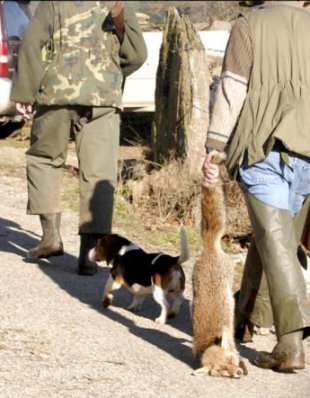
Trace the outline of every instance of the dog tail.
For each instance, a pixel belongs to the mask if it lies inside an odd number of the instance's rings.
[[[180,239],[181,252],[179,257],[178,259],[178,263],[181,264],[189,259],[189,250],[187,236],[186,232],[183,226],[181,226],[180,229],[179,233]]]

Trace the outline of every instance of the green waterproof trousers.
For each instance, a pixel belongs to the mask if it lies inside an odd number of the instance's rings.
[[[267,281],[264,273],[262,267],[261,259],[257,249],[254,237],[253,236],[248,251],[244,268],[240,290],[238,297],[236,312],[237,318],[237,325],[241,327],[245,326],[250,320],[250,324],[266,328],[271,328],[274,322],[272,312]],[[304,235],[306,231],[306,222],[310,201],[310,197],[309,197],[297,215],[293,219],[296,237],[296,241],[300,242],[304,241]]]
[[[269,206],[249,194],[245,194],[250,217],[253,227],[253,237],[246,262],[241,286],[237,311],[237,324],[247,319],[259,326],[270,327],[274,322],[276,333],[278,337],[295,330],[304,329],[304,338],[310,334],[310,304],[308,300],[305,282],[297,255],[297,247],[302,236],[309,205],[309,198],[297,216],[293,218],[288,211]]]
[[[33,121],[30,140],[31,144],[29,149],[26,153],[27,169],[28,197],[27,214],[45,214],[60,213],[62,209],[61,202],[63,172],[67,156],[67,150],[70,139],[75,140],[79,169],[80,205],[79,234],[107,233],[111,232],[113,209],[114,191],[117,179],[120,127],[120,120],[118,111],[114,108],[75,106],[40,106],[37,110]]]

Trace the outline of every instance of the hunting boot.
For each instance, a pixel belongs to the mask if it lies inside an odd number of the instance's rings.
[[[97,241],[100,236],[99,234],[81,234],[80,237],[80,250],[78,262],[78,271],[79,275],[86,275],[91,276],[95,274],[96,274],[98,267],[96,263],[89,260],[89,252],[92,248],[96,247]]]
[[[63,245],[60,235],[60,213],[53,213],[49,214],[41,214],[40,218],[43,234],[42,238],[39,244],[35,247],[27,252],[27,258],[32,259],[44,258],[48,258],[52,256],[58,256],[64,254]]]
[[[310,309],[305,282],[297,255],[297,243],[294,219],[288,211],[265,204],[251,195],[246,194],[246,200],[253,228],[254,239],[261,259],[268,286],[276,334],[278,338],[278,342],[271,354],[265,353],[260,355],[257,360],[257,365],[277,370],[290,372],[294,369],[298,369],[304,367],[304,356],[301,339],[308,336],[310,331]]]
[[[260,256],[257,250],[254,238],[252,238],[246,259],[240,290],[235,293],[235,338],[241,342],[249,342],[253,340],[253,334],[255,326],[271,329],[273,322],[273,316],[271,306],[267,281],[263,271]],[[303,237],[305,229],[307,217],[309,210],[309,198],[304,204],[302,208],[294,218],[294,224],[297,242],[305,240]],[[298,245],[297,256],[302,268],[307,269],[307,256],[303,245]],[[248,193],[244,192],[245,196]]]
[[[254,362],[257,366],[262,368],[274,370],[280,372],[291,373],[295,371],[293,370],[304,369],[305,367],[305,359],[302,340],[303,338],[303,330],[292,332],[279,337],[278,342],[271,353],[265,352],[258,352]]]

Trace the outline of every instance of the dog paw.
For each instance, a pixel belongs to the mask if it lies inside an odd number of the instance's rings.
[[[102,302],[103,307],[106,308],[111,305],[111,299],[107,297],[105,297]]]
[[[207,367],[202,367],[200,368],[199,368],[193,371],[191,374],[195,376],[202,376],[208,374],[209,374],[209,369],[205,368]]]
[[[127,308],[127,310],[131,311],[132,312],[138,312],[141,308],[141,306],[131,305],[130,304]]]

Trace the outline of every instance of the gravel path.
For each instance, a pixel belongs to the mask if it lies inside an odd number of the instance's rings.
[[[107,277],[108,267],[101,266],[97,275],[93,277],[78,276],[76,272],[76,257],[78,249],[77,214],[68,210],[63,213],[62,232],[66,252],[64,256],[36,262],[24,260],[25,252],[37,242],[41,233],[38,217],[25,216],[26,199],[26,188],[23,176],[13,176],[1,168],[0,173],[0,247],[1,253],[0,276],[1,280],[0,301],[0,398],[119,398],[123,397],[144,398],[222,398],[310,398],[310,340],[306,341],[307,368],[294,375],[287,375],[257,368],[250,363],[256,350],[271,349],[275,343],[275,335],[255,336],[255,342],[239,347],[248,367],[249,375],[239,380],[215,378],[207,376],[194,377],[190,374],[196,365],[191,352],[191,329],[190,306],[191,295],[190,276],[193,259],[186,269],[188,280],[185,301],[178,316],[166,325],[156,325],[153,320],[160,310],[151,298],[146,300],[140,314],[133,314],[125,309],[130,302],[130,296],[124,289],[117,292],[114,304],[109,310],[102,310],[100,303],[103,285]]]

